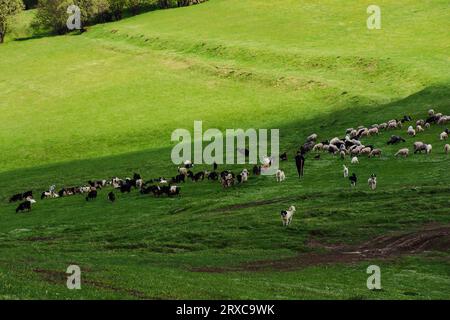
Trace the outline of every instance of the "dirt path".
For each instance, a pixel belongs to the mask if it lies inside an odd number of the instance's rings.
[[[195,268],[190,270],[196,272],[207,272],[214,273],[251,271],[251,272],[272,270],[289,271],[317,265],[342,263],[346,264],[375,259],[393,259],[403,255],[420,253],[426,251],[446,251],[450,250],[450,226],[431,225],[417,231],[399,234],[399,233],[380,236],[360,245],[354,246],[345,245],[325,246],[312,239],[308,244],[309,248],[325,249],[325,252],[302,253],[295,257],[276,260],[264,260],[251,262],[242,264],[232,267]]]

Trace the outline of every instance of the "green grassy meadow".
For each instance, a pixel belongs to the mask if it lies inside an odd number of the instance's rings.
[[[0,299],[450,299],[450,257],[448,235],[440,249],[432,249],[380,259],[369,259],[348,263],[313,264],[285,269],[273,267],[245,271],[242,266],[270,260],[277,261],[327,252],[327,246],[362,244],[379,236],[416,232],[430,226],[450,226],[450,158],[438,136],[446,126],[434,125],[414,138],[406,136],[406,127],[361,140],[383,149],[382,158],[361,157],[358,165],[325,153],[316,161],[313,153],[307,155],[304,180],[297,179],[293,156],[306,137],[315,131],[321,140],[344,136],[346,128],[384,122],[408,114],[414,119],[425,119],[429,108],[450,115],[450,5],[447,0],[407,1],[381,0],[382,30],[368,30],[366,8],[372,1],[314,1],[212,0],[196,6],[150,12],[116,22],[89,27],[87,33],[61,36],[33,37],[27,27],[34,11],[21,14],[5,44],[0,46]],[[61,187],[85,184],[87,180],[129,176],[138,171],[145,179],[175,176],[177,166],[170,161],[171,133],[178,128],[193,130],[193,121],[202,119],[204,128],[280,128],[280,152],[287,151],[290,161],[280,164],[288,179],[278,185],[274,177],[250,176],[248,183],[224,190],[217,181],[185,182],[178,198],[143,196],[136,189],[130,194],[118,194],[114,205],[105,200],[109,189],[101,190],[97,200],[87,203],[82,195],[38,201],[30,213],[15,214],[16,204],[7,203],[11,195],[33,189],[35,196],[53,184]],[[432,153],[395,159],[394,152],[419,140],[433,145]],[[67,290],[65,269],[71,264],[78,264],[82,271],[82,290]],[[368,291],[366,268],[373,263],[381,267],[383,290]],[[298,207],[292,225],[282,228],[279,211],[292,205]],[[355,191],[342,176],[343,163],[359,176],[360,183]],[[365,183],[372,172],[378,175],[378,189],[373,193]],[[386,144],[391,134],[400,134],[407,142],[393,147]],[[219,166],[236,171],[251,165]],[[211,169],[205,165],[197,165],[194,170]]]

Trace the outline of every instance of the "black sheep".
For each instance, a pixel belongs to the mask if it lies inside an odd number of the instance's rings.
[[[10,204],[12,202],[16,202],[22,200],[23,198],[23,194],[19,193],[20,194],[16,194],[12,196],[11,197],[9,200]]]
[[[392,145],[396,144],[400,142],[405,142],[405,139],[404,139],[399,136],[396,136],[395,135],[391,136],[391,137],[387,143],[388,145],[392,144]]]
[[[356,187],[357,181],[357,177],[355,173],[353,173],[352,176],[349,177],[350,183],[351,181],[351,186],[354,187]]]
[[[108,200],[112,202],[115,202],[116,197],[115,196],[114,192],[110,191],[112,192],[109,192],[108,196]]]
[[[22,212],[26,210],[29,212],[30,210],[31,212],[31,202],[27,200],[28,201],[25,201],[19,204],[19,205],[16,210],[16,213],[20,212],[18,211]]]
[[[214,171],[212,172],[208,175],[208,180],[216,180],[218,179],[218,175],[217,172]]]
[[[92,199],[96,199],[97,195],[97,190],[93,190],[89,191],[89,192],[86,198],[86,201],[88,201]]]

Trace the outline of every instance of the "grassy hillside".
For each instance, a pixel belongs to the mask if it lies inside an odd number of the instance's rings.
[[[368,299],[449,298],[450,270],[448,243],[450,163],[438,134],[446,127],[436,126],[403,144],[410,147],[417,139],[434,145],[432,154],[396,159],[392,156],[401,146],[386,146],[390,134],[398,133],[406,138],[406,128],[362,140],[384,150],[380,159],[361,158],[358,166],[326,154],[318,161],[308,155],[305,180],[296,179],[293,155],[306,136],[316,131],[321,140],[343,135],[346,128],[379,123],[408,114],[415,119],[425,118],[428,108],[450,115],[449,1],[378,1],[382,11],[382,30],[371,31],[366,28],[366,9],[371,1],[309,1],[213,0],[197,6],[152,12],[113,23],[95,26],[82,35],[72,35],[8,42],[0,47],[0,146],[0,298],[248,298],[305,299],[309,298]],[[106,202],[106,189],[95,202],[88,203],[80,196],[38,201],[31,214],[16,215],[7,200],[12,194],[32,189],[38,193],[54,183],[59,187],[83,184],[90,179],[129,176],[137,170],[147,179],[175,175],[177,167],[170,162],[171,132],[179,127],[193,130],[193,120],[202,120],[205,128],[280,128],[282,150],[288,151],[290,161],[282,164],[287,176],[286,183],[276,184],[273,177],[250,177],[250,182],[224,191],[217,182],[185,183],[180,199],[155,198],[138,194],[119,195],[116,204]],[[383,256],[375,254],[348,260],[346,252],[362,250],[364,242],[373,250],[379,243],[370,241],[381,235],[396,249]],[[64,270],[75,262],[83,271],[82,291],[66,290]],[[366,290],[366,267],[372,263],[381,266],[383,291]],[[282,229],[278,212],[294,203],[298,210],[291,227]],[[353,191],[340,173],[343,162],[360,177],[361,184]],[[371,173],[377,173],[379,186],[375,192],[369,192],[365,182]],[[399,246],[395,239],[405,234],[413,236]],[[427,237],[437,232],[436,241]],[[236,171],[244,166],[229,166]]]

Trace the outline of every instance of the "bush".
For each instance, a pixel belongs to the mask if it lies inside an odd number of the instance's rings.
[[[69,31],[67,28],[66,23],[69,16],[67,12],[68,7],[73,4],[77,5],[81,11],[81,19],[82,27],[95,23],[108,21],[110,16],[109,5],[109,0],[40,0],[37,9],[37,13],[33,25],[33,29],[40,31],[49,31],[58,34],[63,34]]]

